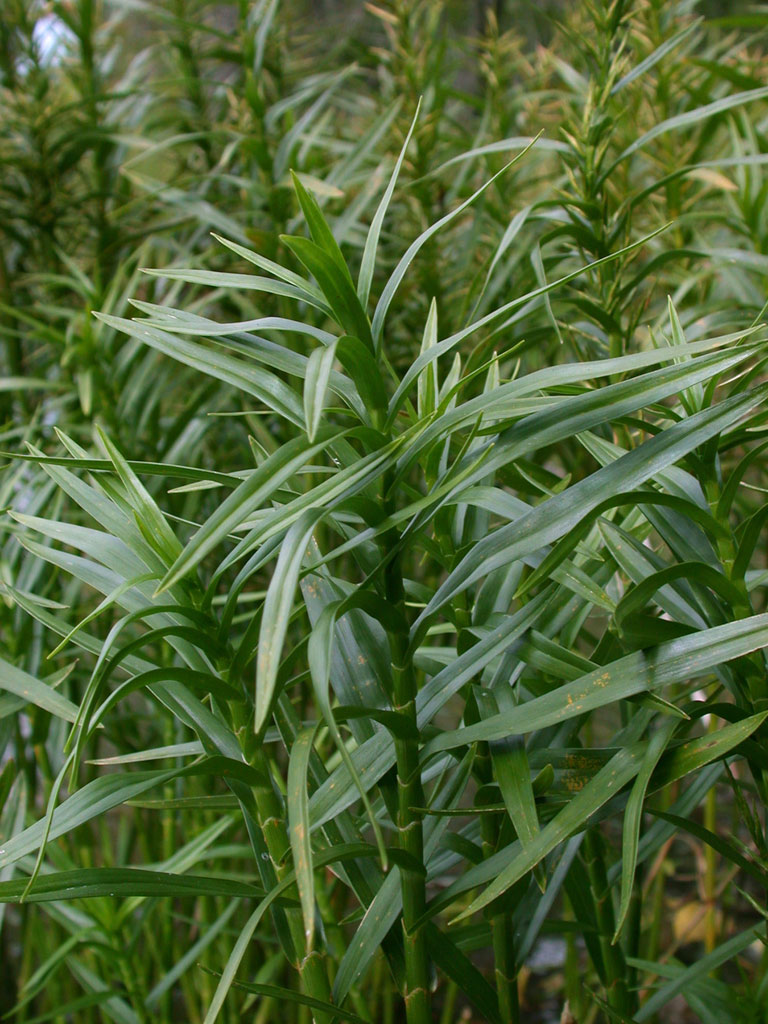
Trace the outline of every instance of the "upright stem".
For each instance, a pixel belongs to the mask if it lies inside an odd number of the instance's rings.
[[[513,925],[511,915],[515,893],[520,888],[519,884],[487,908],[487,913],[490,918],[495,977],[500,1017],[504,1024],[519,1024],[520,1013]],[[487,787],[495,778],[491,751],[489,743],[480,743],[475,762],[475,773],[481,786],[475,801],[478,807],[487,801],[491,792]],[[502,814],[485,812],[481,817],[482,850],[485,859],[492,857],[499,849],[501,838]],[[482,693],[477,696],[478,709],[482,715],[495,712],[498,706],[495,700],[489,696]],[[457,619],[463,630],[470,625],[468,613],[463,609],[458,609]]]
[[[494,962],[494,970],[499,1007],[499,1015],[504,1024],[517,1024],[520,1020],[520,1011],[514,945],[514,931],[510,914],[506,906],[491,917],[491,932]],[[483,814],[481,820],[483,839],[483,851],[486,859],[493,855],[497,850],[499,838],[499,823],[496,814]]]
[[[400,868],[401,878],[406,975],[405,1003],[407,1024],[428,1024],[431,1020],[431,1000],[429,978],[429,962],[424,929],[415,923],[423,917],[426,907],[425,881],[422,874],[405,865]],[[418,739],[395,739],[398,792],[398,808],[397,821],[400,847],[415,865],[424,865],[423,831],[421,815],[415,808],[424,806],[419,760]],[[416,697],[417,687],[406,633],[391,636],[394,709],[416,727]],[[400,559],[396,557],[386,570],[386,595],[389,602],[405,616],[405,599]]]
[[[238,734],[246,760],[262,774],[264,781],[253,789],[260,826],[276,878],[281,881],[291,868],[286,856],[291,847],[285,823],[286,817],[284,805],[272,784],[269,763],[262,746],[253,732],[248,710],[244,704],[235,706],[239,715],[247,724],[242,728],[243,722],[237,721]],[[299,972],[303,987],[308,995],[326,1002],[332,1002],[332,996],[323,956],[319,950],[305,951],[305,937],[301,911],[290,909],[285,912],[289,935],[284,946],[285,955]],[[329,1024],[330,1019],[327,1014],[315,1012],[314,1017],[315,1024]]]
[[[631,1010],[631,1002],[626,981],[626,965],[621,947],[612,943],[611,938],[615,930],[615,922],[610,887],[608,883],[603,854],[603,839],[596,828],[590,828],[586,831],[583,843],[583,857],[589,880],[606,977],[605,982],[607,999],[610,1006],[621,1013],[625,1013]]]
[[[4,312],[0,317],[0,328],[4,329],[6,351],[7,355],[7,374],[12,377],[23,378],[25,372],[24,365],[24,357],[21,339],[16,332],[12,316]],[[9,309],[13,306],[13,291],[5,258],[4,250],[0,255],[0,302]],[[24,413],[28,413],[28,393],[23,387],[18,389],[18,398]]]

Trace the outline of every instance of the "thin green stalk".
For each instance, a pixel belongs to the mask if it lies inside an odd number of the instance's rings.
[[[431,1001],[428,953],[424,928],[415,924],[423,918],[426,907],[425,879],[422,873],[407,866],[400,868],[403,909],[403,931],[405,950],[406,974],[405,1004],[407,1024],[428,1024],[431,1020]],[[395,738],[398,797],[397,823],[400,847],[416,865],[424,865],[424,846],[421,814],[413,809],[424,806],[419,759],[418,741],[410,738]],[[407,633],[391,635],[394,710],[410,721],[416,731],[416,677],[410,654]],[[386,571],[386,598],[405,620],[405,597],[400,558],[390,561]]]
[[[571,1009],[576,1018],[580,1020],[584,997],[584,990],[579,952],[574,931],[570,929],[565,932],[565,957],[564,966],[565,1000]],[[569,921],[576,921],[576,916],[571,906],[567,893],[564,893],[564,920]]]
[[[255,793],[260,823],[277,878],[281,880],[290,871],[290,863],[286,859],[291,844],[285,826],[285,810],[271,783],[265,782],[264,786],[256,787]],[[296,955],[295,964],[307,993],[316,998],[327,1002],[331,1002],[331,990],[322,952],[314,949],[305,954],[304,949],[305,938],[302,916],[300,910],[289,910],[286,915]],[[261,772],[270,773],[268,760],[260,750],[252,762]],[[327,1015],[315,1013],[315,1024],[331,1024]]]
[[[715,903],[717,894],[717,855],[715,850],[707,844],[704,849],[705,862],[704,885],[704,896],[706,908],[704,925],[705,933],[705,948],[707,953],[711,953],[715,949],[717,942],[717,919]],[[707,793],[705,801],[704,814],[704,821],[705,827],[715,834],[717,830],[717,800],[715,787],[711,787]],[[712,733],[718,730],[717,719],[711,718],[708,731]]]
[[[520,1014],[514,943],[514,931],[510,910],[509,895],[492,907],[494,911],[491,917],[491,930],[495,980],[501,1020],[506,1024],[519,1024]],[[486,860],[498,851],[502,817],[494,813],[481,814],[482,851]],[[479,779],[486,785],[493,779],[493,766],[488,744],[480,744],[475,763],[475,771]]]
[[[249,711],[244,704],[233,706],[238,735],[247,761],[260,772],[263,782],[253,788],[259,823],[267,850],[275,882],[282,880],[290,870],[290,841],[287,833],[285,808],[272,783],[271,767],[263,748],[253,732]],[[332,1002],[331,990],[323,954],[315,949],[306,954],[303,920],[301,910],[288,910],[284,912],[289,934],[281,938],[286,957],[299,973],[304,988],[308,995],[326,1002]],[[314,1016],[315,1024],[331,1024],[328,1015],[317,1012]]]
[[[90,123],[89,129],[95,137],[100,138],[94,147],[93,157],[95,174],[94,195],[96,206],[96,227],[97,237],[95,258],[93,262],[93,276],[97,295],[101,294],[102,280],[110,278],[109,253],[111,232],[107,214],[107,202],[111,191],[109,177],[109,155],[113,144],[105,135],[105,128],[100,110],[103,88],[96,61],[94,46],[94,0],[80,0],[80,30],[79,37],[81,65],[84,83],[83,98]]]
[[[612,893],[608,882],[603,851],[603,839],[595,827],[586,830],[582,851],[585,866],[590,883],[590,891],[599,933],[599,940],[605,973],[605,986],[607,999],[610,1006],[621,1013],[629,1013],[631,1008],[631,999],[626,980],[627,972],[626,964],[621,947],[612,943],[612,937],[615,931],[615,918],[612,901]]]
[[[458,993],[458,986],[455,982],[450,981],[446,988],[440,1019],[440,1024],[452,1024]]]
[[[151,1024],[151,1019],[144,1000],[146,993],[142,993],[139,978],[139,972],[132,970],[126,951],[124,943],[128,941],[126,935],[122,934],[117,936],[118,944],[115,950],[115,957],[123,986],[129,995],[130,1004],[140,1024]]]

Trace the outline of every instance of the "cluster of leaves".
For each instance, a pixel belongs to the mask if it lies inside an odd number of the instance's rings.
[[[4,440],[0,694],[0,991],[18,1020],[146,1021],[272,1019],[377,1021],[530,1020],[525,966],[546,932],[565,940],[559,999],[576,1020],[650,1021],[679,995],[704,1024],[766,1020],[765,893],[768,886],[768,705],[765,534],[765,285],[768,233],[763,55],[768,14],[702,20],[693,2],[587,0],[553,20],[547,49],[504,24],[501,3],[470,30],[439,0],[381,0],[329,54],[325,41],[348,12],[330,9],[320,29],[278,1],[30,4],[19,0],[3,7],[0,219],[6,244],[0,257]],[[687,915],[663,917],[681,891]]]

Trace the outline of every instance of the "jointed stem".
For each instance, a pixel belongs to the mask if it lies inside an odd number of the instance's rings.
[[[605,972],[605,985],[607,998],[610,1006],[621,1013],[631,1012],[632,1008],[631,996],[627,988],[627,971],[624,957],[621,947],[612,943],[611,938],[615,931],[615,921],[610,889],[606,875],[602,837],[596,828],[588,828],[585,834],[582,848],[584,861],[588,876]]]
[[[290,846],[285,821],[285,809],[272,784],[268,760],[249,723],[238,731],[247,761],[262,774],[264,781],[253,790],[258,816],[258,821],[276,880],[282,880],[290,869],[290,859],[285,859]],[[288,930],[282,945],[287,958],[299,972],[304,990],[314,998],[327,1002],[332,1002],[330,985],[322,954],[316,949],[305,954],[305,940],[302,913],[298,910],[290,909],[284,912]],[[315,1024],[328,1024],[330,1018],[325,1014],[316,1012],[314,1016]],[[245,720],[248,710],[242,705],[237,708]]]
[[[424,875],[405,866],[401,869],[406,978],[405,1004],[407,1024],[427,1024],[431,1021],[429,973],[429,963],[424,929],[415,924],[423,916],[426,906]],[[399,845],[415,864],[422,865],[424,861],[423,831],[421,816],[414,808],[424,806],[419,759],[418,740],[398,737],[395,741],[397,772]],[[391,636],[394,710],[416,725],[416,682],[408,648],[408,636],[403,634]],[[387,600],[404,615],[405,610],[404,591],[400,561],[397,557],[388,566],[386,576]]]

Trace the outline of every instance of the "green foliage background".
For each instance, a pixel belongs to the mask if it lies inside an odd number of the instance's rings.
[[[0,1008],[16,1021],[394,1021],[695,1020],[741,1024],[768,1020],[766,801],[768,797],[765,332],[768,235],[766,5],[654,0],[474,4],[397,0],[360,4],[185,0],[6,0],[0,11],[0,396],[3,460],[0,547]],[[546,978],[531,972],[532,954],[549,940],[563,953]]]

